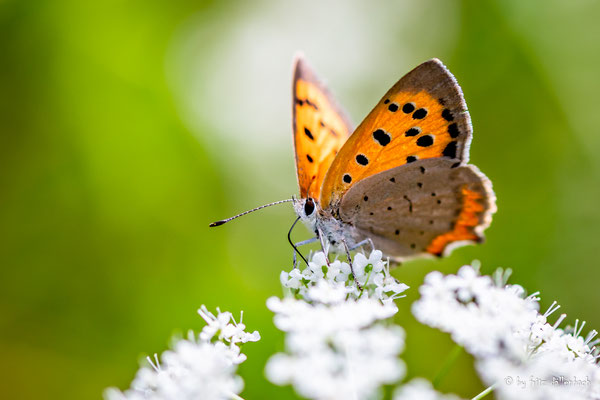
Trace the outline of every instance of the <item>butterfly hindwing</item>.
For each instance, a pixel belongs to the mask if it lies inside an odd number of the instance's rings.
[[[314,72],[303,58],[297,57],[294,68],[293,95],[293,128],[297,175],[301,198],[311,197],[315,199],[319,198],[321,186],[325,175],[339,150],[346,141],[352,130],[350,122],[323,84],[319,81]]]
[[[390,89],[342,147],[330,167],[325,177],[319,202],[324,209],[338,204],[345,192],[361,180],[386,170],[423,159],[441,157],[453,159],[462,164],[468,162],[468,149],[472,134],[471,122],[461,90],[453,76],[439,60],[433,59],[422,64],[407,74]]]
[[[430,158],[403,165],[374,175],[358,182],[347,192],[340,203],[339,218],[355,227],[355,241],[360,241],[368,237],[372,239],[376,248],[393,257],[401,259],[425,253],[442,255],[450,244],[460,242],[477,242],[483,239],[483,231],[491,221],[491,216],[495,209],[495,200],[490,181],[472,165],[456,165],[457,159]]]

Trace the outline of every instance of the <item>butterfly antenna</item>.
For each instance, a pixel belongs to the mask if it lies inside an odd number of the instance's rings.
[[[306,264],[307,265],[308,265],[308,261],[306,259],[298,249],[291,239],[291,235],[292,231],[297,223],[297,222],[302,218],[298,217],[297,218],[289,229],[287,237],[290,244],[292,246],[296,253],[298,253],[302,259],[303,259]]]
[[[275,205],[282,204],[280,203],[290,202],[294,200],[292,199],[284,199],[286,200],[282,200],[267,204],[260,206],[250,210],[244,212],[226,219],[217,221],[210,224],[209,227],[214,227],[222,225],[228,222],[237,218],[261,209]]]

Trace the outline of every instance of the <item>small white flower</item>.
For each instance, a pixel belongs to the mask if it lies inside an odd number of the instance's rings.
[[[204,319],[207,324],[202,330],[200,334],[200,339],[210,341],[216,334],[225,330],[230,321],[232,317],[231,313],[227,312],[222,313],[218,310],[219,311],[217,316],[208,311],[206,307],[202,305],[198,312],[200,316]]]
[[[111,387],[105,391],[105,399],[110,400],[193,400],[199,399],[214,400],[230,399],[243,390],[243,380],[235,374],[237,366],[247,358],[236,344],[259,340],[260,336],[258,332],[248,333],[244,331],[245,327],[241,322],[236,324],[230,312],[220,312],[215,316],[203,306],[198,311],[208,324],[196,338],[191,332],[189,338],[176,341],[172,349],[163,352],[160,363],[157,354],[153,359],[147,358],[150,365],[140,368],[129,389],[123,392]],[[217,341],[212,341],[218,333]]]
[[[298,269],[294,269],[289,273],[283,270],[280,275],[280,281],[283,286],[292,289],[299,289],[302,284],[302,275]]]
[[[452,394],[442,394],[436,391],[430,383],[424,379],[420,378],[416,378],[397,389],[394,394],[393,400],[460,400],[459,397]]]
[[[217,308],[218,314],[217,316],[208,311],[206,307],[202,305],[198,312],[201,317],[208,323],[202,330],[199,336],[200,340],[207,341],[211,341],[216,335],[219,340],[225,341],[234,345],[238,343],[245,343],[250,341],[254,342],[260,340],[260,334],[256,331],[249,333],[245,332],[245,326],[242,321],[242,315],[240,318],[240,322],[238,323],[234,320],[233,315],[229,312],[221,312]]]
[[[344,283],[329,283],[324,280],[320,280],[313,286],[309,287],[306,295],[308,300],[319,303],[328,304],[338,303],[345,300],[347,294]]]

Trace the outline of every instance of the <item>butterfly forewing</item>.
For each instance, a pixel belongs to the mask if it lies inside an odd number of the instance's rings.
[[[407,74],[390,89],[342,147],[328,170],[323,183],[320,199],[322,208],[334,207],[338,204],[345,192],[358,182],[379,172],[427,158],[445,157],[459,163],[466,163],[468,159],[468,148],[472,134],[471,124],[461,90],[453,76],[439,60],[433,59],[422,64]]]
[[[325,175],[336,155],[351,133],[351,125],[343,112],[335,102],[327,89],[317,78],[314,72],[302,58],[298,57],[295,63],[293,87],[293,121],[294,141],[298,182],[302,198],[310,197],[319,200],[321,186]]]

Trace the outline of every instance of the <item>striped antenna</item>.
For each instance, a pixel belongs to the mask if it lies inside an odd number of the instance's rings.
[[[209,227],[214,227],[222,225],[228,222],[237,218],[261,209],[275,205],[279,204],[293,201],[293,199],[285,199],[257,207],[253,209],[244,212],[226,219],[217,221],[210,224]]]

